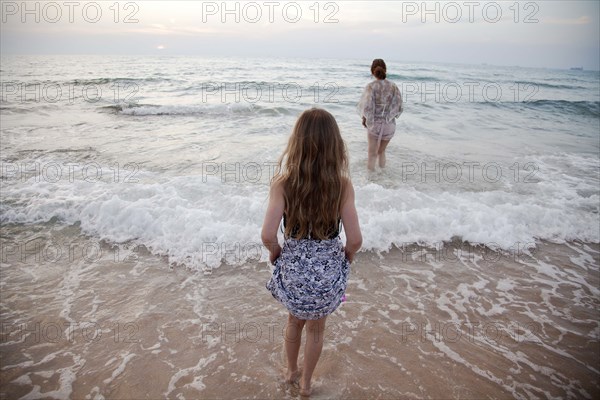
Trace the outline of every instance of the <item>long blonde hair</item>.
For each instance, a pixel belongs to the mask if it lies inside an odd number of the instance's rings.
[[[322,109],[313,108],[303,112],[296,123],[286,148],[279,160],[279,172],[274,179],[283,185],[286,221],[285,237],[301,238],[310,237],[321,240],[329,238],[337,229],[343,194],[348,181],[348,159],[345,145],[335,118],[328,112]]]

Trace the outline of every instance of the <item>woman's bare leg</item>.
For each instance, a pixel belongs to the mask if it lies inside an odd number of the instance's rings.
[[[368,139],[368,162],[367,166],[369,171],[374,171],[375,167],[375,163],[377,158],[378,151],[377,147],[377,143],[378,139],[372,135],[368,134],[367,133]]]
[[[300,382],[300,394],[304,396],[309,396],[311,392],[311,381],[313,372],[318,361],[322,350],[324,337],[325,324],[327,316],[317,320],[306,320],[306,337],[304,353],[304,370]]]
[[[285,334],[285,347],[287,358],[287,363],[288,365],[286,375],[286,380],[288,383],[292,383],[297,380],[300,374],[298,370],[297,361],[301,342],[302,330],[306,321],[297,318],[290,314],[289,313]]]
[[[380,168],[384,168],[386,163],[386,159],[385,150],[390,141],[391,140],[383,140],[382,138],[380,145],[378,149],[377,154],[379,158],[378,163]]]

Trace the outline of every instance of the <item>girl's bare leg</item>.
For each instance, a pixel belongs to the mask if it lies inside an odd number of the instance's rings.
[[[286,381],[289,383],[293,383],[298,379],[300,375],[297,364],[298,356],[301,343],[302,330],[306,321],[297,318],[290,314],[289,313],[285,335],[285,347],[287,358],[287,364]]]
[[[377,158],[378,151],[377,147],[377,143],[378,139],[375,137],[369,134],[367,134],[368,138],[368,162],[367,166],[369,171],[374,171],[375,167],[375,163]]]
[[[306,320],[306,337],[304,353],[304,370],[300,382],[300,394],[304,396],[309,396],[311,392],[311,381],[313,372],[318,361],[322,350],[324,337],[325,324],[327,316],[317,320]]]
[[[390,141],[391,140],[383,140],[382,138],[379,148],[377,152],[377,154],[379,158],[378,163],[380,168],[384,168],[386,163],[386,159],[385,150]]]

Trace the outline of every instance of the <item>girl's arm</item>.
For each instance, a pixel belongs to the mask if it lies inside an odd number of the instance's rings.
[[[262,228],[261,237],[263,243],[270,253],[269,258],[272,264],[279,256],[281,252],[281,246],[278,244],[277,233],[278,228],[283,215],[284,207],[284,201],[282,185],[278,182],[275,182],[271,185],[269,197],[269,202]]]
[[[355,254],[360,248],[362,244],[362,235],[360,229],[357,212],[355,206],[355,193],[351,181],[348,179],[345,192],[345,197],[342,204],[341,217],[346,237],[345,255],[348,260],[352,262]]]

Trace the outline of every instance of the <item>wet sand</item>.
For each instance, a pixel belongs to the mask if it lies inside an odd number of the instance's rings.
[[[193,271],[181,266],[169,266],[165,259],[128,244],[117,248],[81,236],[78,228],[52,224],[3,227],[0,291],[0,399],[32,398],[123,399],[143,398],[212,399],[247,398],[299,398],[298,389],[283,382],[284,361],[283,342],[286,312],[264,287],[271,269],[261,261],[240,266],[225,265],[213,270]],[[328,319],[324,349],[313,379],[313,398],[432,398],[436,399],[571,398],[600,398],[600,337],[599,245],[578,243],[556,244],[543,242],[530,254],[503,254],[462,243],[447,243],[443,250],[410,246],[383,254],[359,253],[352,267],[346,302]]]

